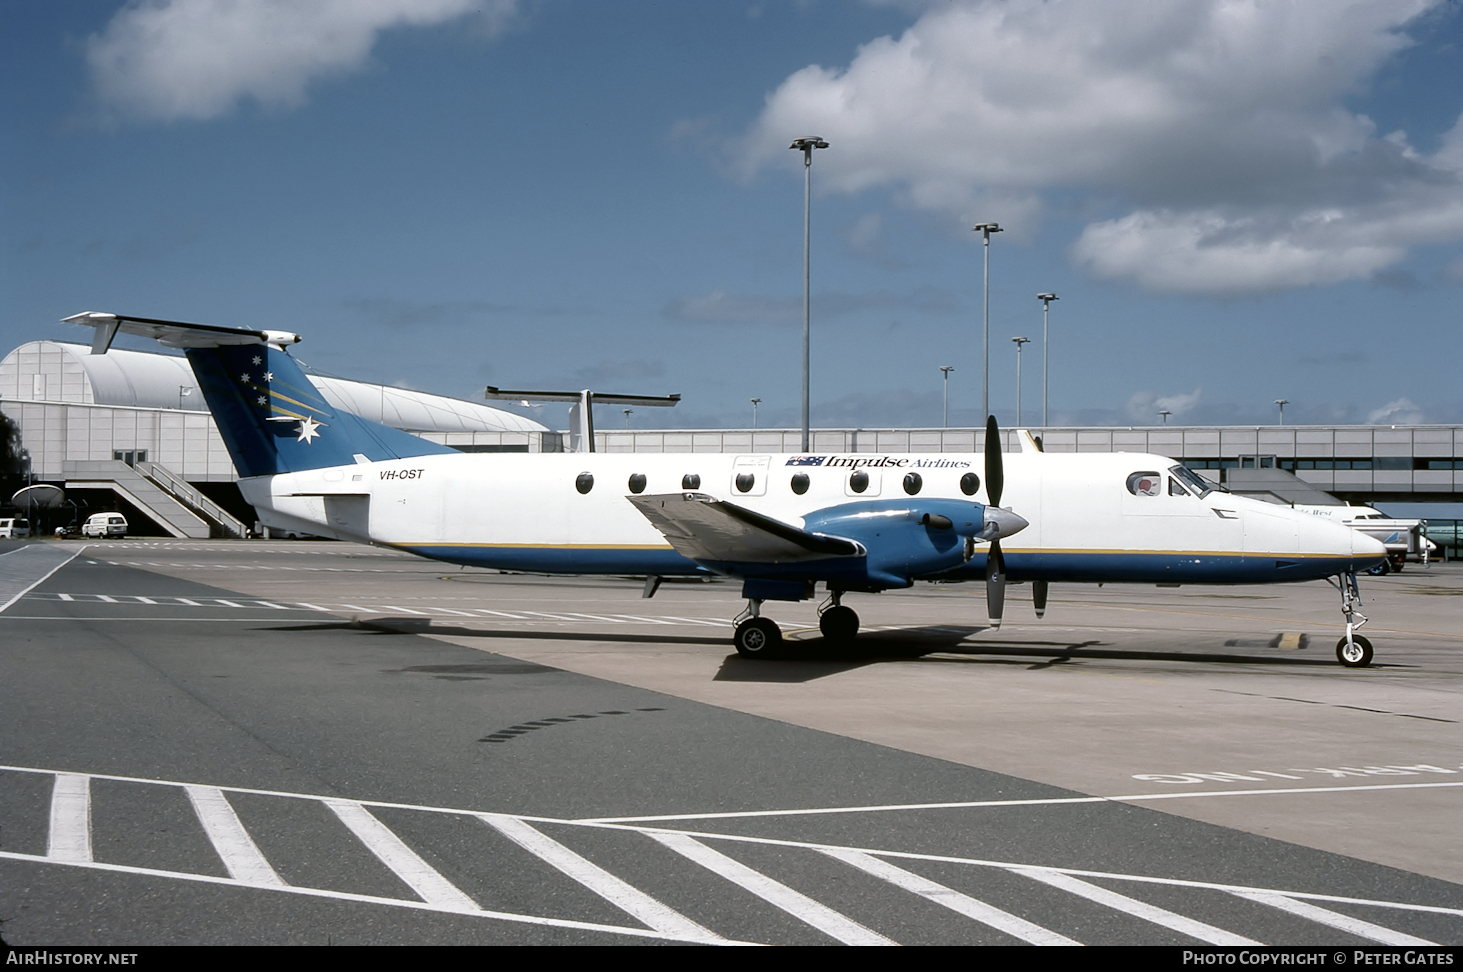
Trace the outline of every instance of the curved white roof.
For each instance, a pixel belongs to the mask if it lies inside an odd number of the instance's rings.
[[[207,411],[190,366],[183,356],[113,349],[102,355],[91,355],[89,346],[44,340],[25,343],[0,360],[0,398],[55,401],[119,406]],[[406,389],[311,375],[311,380],[334,407],[398,429],[413,432],[544,432],[546,427],[526,417],[478,403]]]

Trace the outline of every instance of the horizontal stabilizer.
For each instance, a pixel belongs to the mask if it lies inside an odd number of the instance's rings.
[[[667,539],[679,554],[698,561],[772,564],[866,555],[865,547],[855,541],[805,530],[701,493],[686,492],[627,497]]]
[[[63,322],[90,326],[97,329],[92,354],[105,354],[118,332],[151,338],[168,347],[187,349],[270,344],[281,347],[299,342],[300,337],[292,332],[227,327],[135,317],[89,311],[63,318]]]

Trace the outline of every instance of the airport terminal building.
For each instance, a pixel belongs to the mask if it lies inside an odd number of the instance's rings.
[[[35,481],[58,484],[99,508],[112,496],[174,536],[245,535],[254,519],[234,486],[235,471],[185,357],[118,349],[96,356],[84,345],[44,340],[24,344],[0,360],[0,409],[19,427]],[[1108,428],[1055,428],[1036,430],[1049,452],[1143,452],[1170,456],[1239,490],[1287,502],[1286,488],[1314,488],[1353,503],[1463,502],[1463,426],[1283,426]],[[333,406],[466,452],[561,452],[570,446],[569,437],[520,415],[480,403],[386,386],[312,375],[311,379]],[[798,430],[612,430],[601,427],[594,434],[596,452],[737,452],[788,453],[800,451]],[[820,429],[813,432],[814,453],[978,452],[984,447],[982,429]]]

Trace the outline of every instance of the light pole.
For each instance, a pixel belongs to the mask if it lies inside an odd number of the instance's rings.
[[[1030,343],[1030,339],[1023,336],[1010,338],[1016,344],[1017,352],[1017,372],[1016,395],[1016,423],[1018,428],[1021,424],[1021,403],[1022,367],[1022,351],[1024,343]]]
[[[1037,295],[1037,299],[1043,301],[1043,394],[1042,425],[1044,429],[1048,424],[1048,377],[1049,355],[1049,330],[1048,323],[1050,302],[1060,299],[1053,293],[1042,293]]]
[[[1158,414],[1162,417],[1164,426],[1166,426],[1168,417],[1171,413],[1171,411],[1167,409],[1161,409]]]
[[[754,397],[750,399],[750,401],[753,407],[753,418],[752,427],[755,431],[757,427],[757,416],[758,406],[761,400],[760,398]]]
[[[1283,426],[1284,422],[1283,418],[1284,414],[1283,410],[1285,405],[1289,404],[1289,400],[1281,399],[1277,399],[1274,403],[1278,405],[1279,413],[1279,425]]]
[[[950,372],[956,369],[952,366],[940,366],[939,370],[943,373],[944,393],[943,427],[948,429],[948,377]]]
[[[1002,231],[998,224],[991,222],[975,224],[972,231],[983,232],[984,248],[984,287],[983,310],[983,368],[982,391],[982,416],[989,416],[989,247],[991,234]]]
[[[622,410],[625,417],[625,429],[628,430],[629,428],[629,417],[633,410],[628,408]]]
[[[830,144],[819,136],[806,136],[795,139],[789,148],[804,152],[805,178],[804,280],[803,365],[801,411],[802,431],[801,452],[810,451],[810,222],[811,162],[814,149],[828,148]]]

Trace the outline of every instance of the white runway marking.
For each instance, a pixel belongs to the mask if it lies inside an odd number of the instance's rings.
[[[479,814],[481,820],[528,851],[651,928],[679,938],[725,941],[721,937],[608,872],[519,819],[497,814]]]
[[[77,862],[92,861],[90,783],[89,776],[69,773],[57,773],[54,782],[50,811],[47,857],[53,860]]]
[[[1212,945],[1231,946],[1256,946],[1262,943],[1108,890],[1066,874],[1046,871],[1014,869],[1014,872],[1114,909],[1168,928]]]
[[[674,851],[758,896],[782,910],[839,941],[851,945],[893,945],[898,944],[847,917],[686,835],[664,832],[648,832],[649,836]]]
[[[1392,946],[1429,946],[1437,943],[1405,934],[1373,923],[1281,895],[1249,891],[1231,891],[1235,896],[1270,906],[1308,920],[1332,927],[1369,940]]]
[[[825,854],[958,913],[1033,945],[1046,946],[1077,946],[1081,943],[1047,929],[871,855],[855,851],[825,850]]]
[[[325,803],[357,837],[389,868],[425,901],[445,910],[473,913],[482,910],[474,901],[448,881],[359,803],[328,798]]]
[[[491,813],[479,810],[342,799],[338,797],[4,766],[0,770],[53,776],[48,856],[0,851],[0,859],[47,863],[292,893],[668,940],[721,943],[715,931],[695,922],[595,864],[540,830],[537,824],[616,831],[657,842],[842,942],[889,943],[890,939],[836,909],[747,866],[708,845],[738,843],[777,848],[787,854],[818,854],[851,865],[873,878],[1023,940],[1044,944],[1070,944],[1073,939],[891,863],[930,862],[1012,873],[1203,941],[1221,944],[1253,943],[1251,938],[1099,886],[1092,881],[1149,885],[1158,896],[1168,888],[1196,889],[1237,896],[1316,924],[1384,944],[1429,944],[1416,936],[1323,907],[1328,904],[1439,916],[1463,921],[1463,908],[1349,897],[1292,889],[1243,886],[1140,874],[1128,874],[773,838],[746,834],[708,833],[626,824]],[[534,855],[647,924],[650,930],[484,910],[429,864],[367,808],[388,808],[479,818]],[[362,843],[424,901],[285,885],[248,835],[225,794],[244,793],[320,803],[328,806]],[[92,859],[90,784],[92,778],[183,789],[192,802],[210,840],[231,877],[124,866]],[[1066,909],[1059,900],[1049,912],[1053,923],[1063,922]],[[844,886],[835,881],[823,894],[840,894]],[[506,866],[489,856],[489,867]]]
[[[233,808],[219,788],[189,784],[184,788],[207,835],[232,878],[245,884],[283,886],[284,882],[264,857],[239,820]]]

